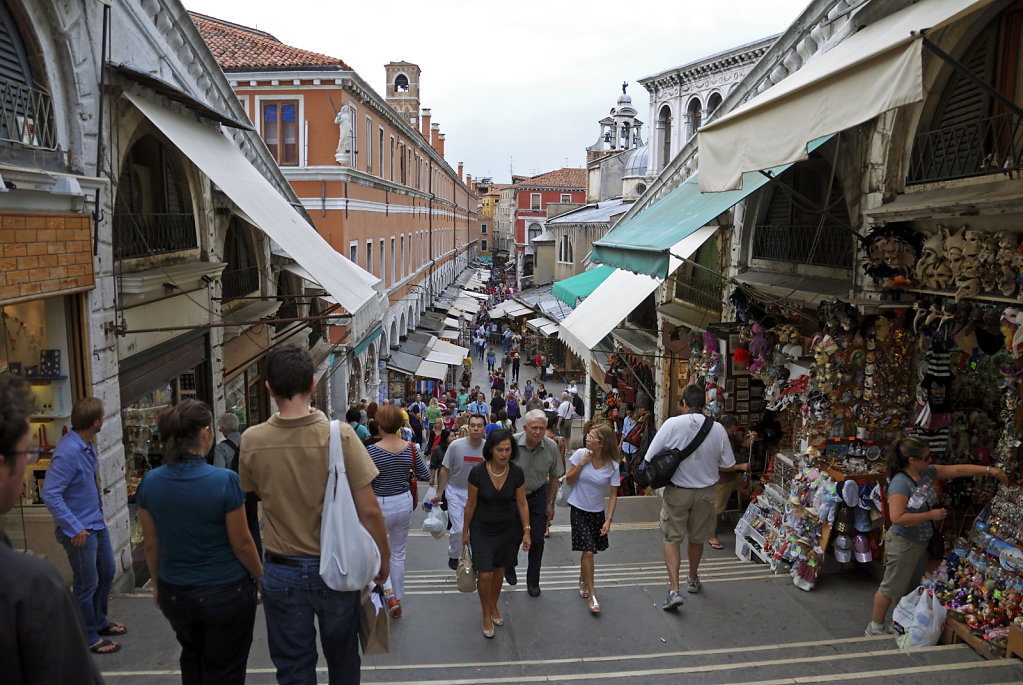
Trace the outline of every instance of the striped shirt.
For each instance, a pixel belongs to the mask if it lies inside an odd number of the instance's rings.
[[[366,447],[372,461],[379,471],[379,475],[372,481],[372,487],[376,496],[388,496],[399,495],[409,491],[409,473],[413,465],[413,456],[409,445],[405,446],[403,450],[398,453],[392,453],[380,447],[376,443]],[[420,456],[416,448],[415,469],[417,479],[425,481],[429,479],[429,471],[427,465]]]

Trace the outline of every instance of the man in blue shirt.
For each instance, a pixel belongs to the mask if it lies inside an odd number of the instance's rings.
[[[479,414],[485,417],[489,417],[490,410],[489,406],[486,402],[483,393],[476,394],[476,401],[468,404],[467,409],[470,414]]]
[[[90,397],[78,400],[72,408],[71,419],[72,430],[63,437],[53,453],[51,465],[44,482],[42,496],[56,523],[56,538],[65,548],[73,574],[73,592],[84,622],[87,642],[94,653],[107,654],[120,650],[120,644],[104,638],[124,634],[127,630],[123,625],[107,620],[107,607],[115,570],[115,561],[102,509],[97,456],[91,443],[103,424],[104,409],[101,399]]]

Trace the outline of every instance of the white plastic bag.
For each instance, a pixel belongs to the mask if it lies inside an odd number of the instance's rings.
[[[439,506],[435,506],[426,517],[422,526],[423,530],[431,533],[434,538],[441,538],[447,531],[447,523],[448,521],[446,512]]]
[[[555,502],[556,506],[565,507],[570,506],[568,500],[573,488],[573,484],[568,483],[564,474],[559,479],[559,486],[556,494],[556,498]]]
[[[341,443],[339,422],[335,420],[330,424],[329,458],[329,469],[321,522],[321,548],[319,572],[325,584],[335,591],[353,591],[360,590],[371,582],[381,568],[381,555],[375,541],[359,519],[346,474]]]
[[[897,645],[901,649],[932,646],[938,643],[944,625],[947,611],[940,601],[925,586],[920,586],[901,599],[893,613],[893,628]]]
[[[432,499],[437,495],[435,486],[430,485],[425,495],[422,500],[422,507],[424,511],[429,512],[433,507],[432,503]]]

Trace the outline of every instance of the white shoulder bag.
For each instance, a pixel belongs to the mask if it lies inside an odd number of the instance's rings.
[[[324,498],[320,535],[321,550],[319,573],[326,585],[335,591],[353,591],[360,590],[369,584],[380,570],[381,560],[379,548],[371,535],[359,520],[346,474],[341,441],[339,421],[330,421],[329,460],[329,471]]]

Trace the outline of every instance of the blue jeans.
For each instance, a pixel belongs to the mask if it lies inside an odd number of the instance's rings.
[[[179,586],[158,580],[158,598],[161,610],[171,625],[182,648],[180,663],[183,685],[200,685],[207,683],[221,685],[243,685],[246,678],[246,665],[252,641],[257,602],[255,581],[247,576],[240,580],[213,586]]]
[[[107,612],[110,592],[115,572],[115,562],[107,528],[88,531],[84,547],[75,547],[69,538],[57,527],[56,538],[65,548],[73,575],[73,593],[83,619],[88,645],[94,645],[100,640],[99,631],[109,627],[110,623],[107,618]]]
[[[277,680],[280,685],[315,685],[317,658],[315,617],[319,625],[321,646],[328,668],[330,685],[358,685],[360,681],[359,627],[360,591],[339,592],[329,589],[319,577],[319,557],[288,557],[301,563],[297,566],[283,565],[267,561],[264,566],[263,591],[263,606],[266,619],[270,656],[277,670]]]

